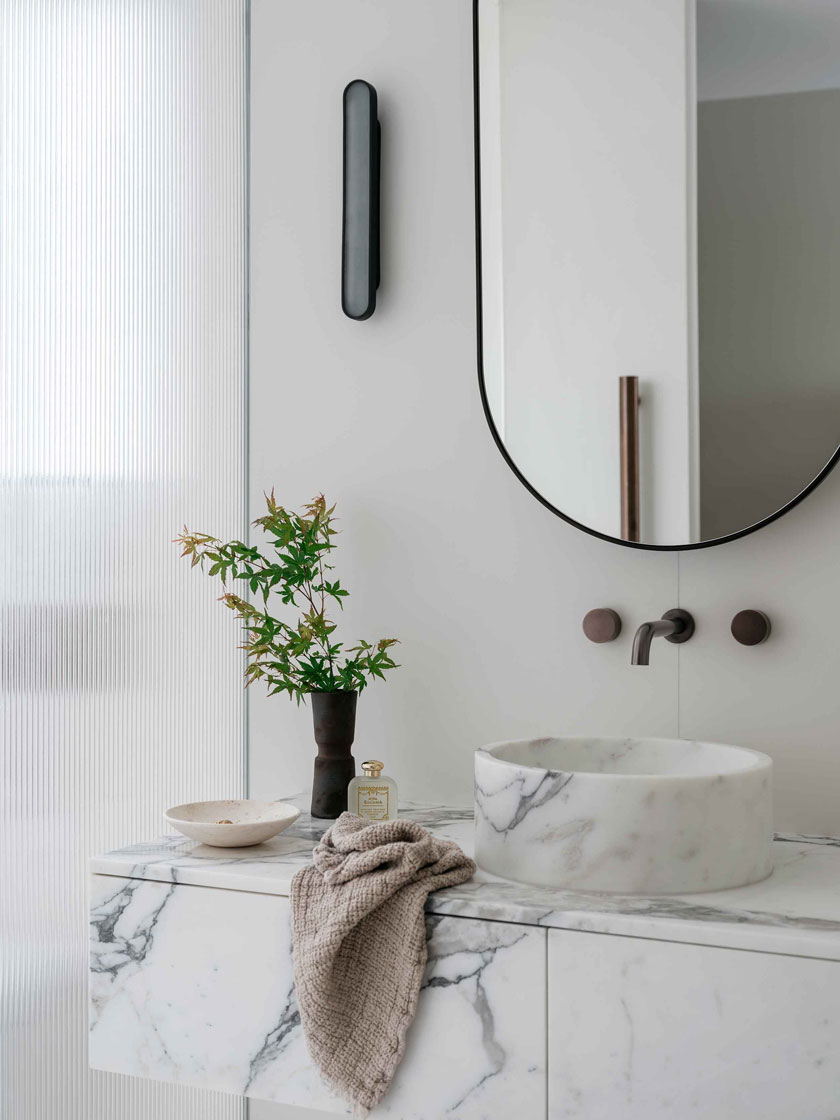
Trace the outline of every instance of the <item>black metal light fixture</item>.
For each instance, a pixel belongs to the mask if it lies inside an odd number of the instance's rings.
[[[377,93],[373,86],[362,80],[353,80],[346,86],[343,96],[344,139],[343,145],[342,294],[342,309],[347,316],[358,321],[369,318],[375,309],[380,276],[379,215],[380,177],[380,127],[377,114]]]

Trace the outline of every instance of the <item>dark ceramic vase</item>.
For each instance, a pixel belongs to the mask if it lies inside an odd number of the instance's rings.
[[[334,819],[347,809],[347,788],[355,773],[355,761],[350,751],[354,740],[357,691],[310,692],[314,726],[314,735],[318,749],[314,764],[314,775],[311,808],[312,817]]]

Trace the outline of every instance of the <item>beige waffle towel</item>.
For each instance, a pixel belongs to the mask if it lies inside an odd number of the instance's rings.
[[[365,1115],[385,1094],[404,1050],[407,1030],[413,1019],[427,957],[424,908],[428,893],[470,879],[476,867],[455,842],[436,838],[418,824],[401,819],[371,823],[345,811],[323,837],[313,854],[313,864],[296,872],[291,888],[295,979],[301,1018],[309,1052],[330,1087],[355,1107],[357,1114]]]

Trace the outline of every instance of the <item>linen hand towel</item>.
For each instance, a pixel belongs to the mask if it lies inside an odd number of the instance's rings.
[[[407,1031],[413,1019],[427,958],[424,907],[428,893],[469,880],[477,868],[454,841],[435,838],[419,824],[402,819],[372,823],[345,811],[323,837],[313,854],[313,863],[295,874],[291,889],[294,972],[302,1024],[309,1052],[329,1086],[354,1106],[357,1114],[365,1115],[383,1098],[404,1051]]]

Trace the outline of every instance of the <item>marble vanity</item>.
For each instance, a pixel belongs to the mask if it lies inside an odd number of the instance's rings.
[[[773,847],[774,874],[760,883],[729,891],[650,897],[610,895],[513,884],[485,874],[428,899],[429,963],[407,1050],[390,1092],[374,1114],[402,1120],[474,1120],[587,1118],[613,1120],[698,1117],[704,1120],[740,1120],[755,1113],[765,1120],[834,1120],[840,1113],[840,839],[779,835]],[[308,1059],[295,1000],[289,926],[289,885],[325,826],[304,815],[286,833],[256,848],[223,851],[171,836],[105,854],[91,860],[90,1065],[96,1069],[222,1090],[239,1095],[341,1113],[349,1111],[321,1083]],[[408,805],[403,814],[472,850],[472,810]]]

